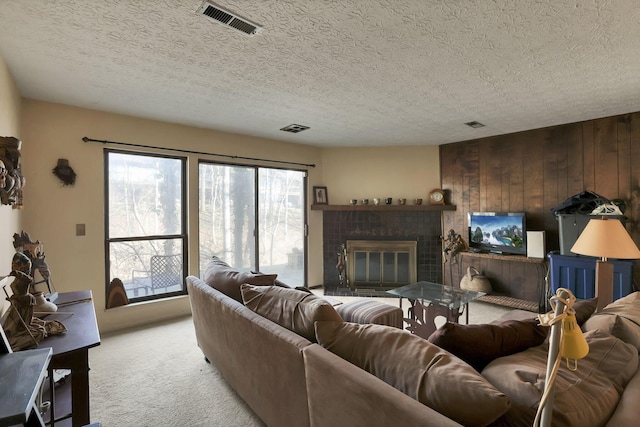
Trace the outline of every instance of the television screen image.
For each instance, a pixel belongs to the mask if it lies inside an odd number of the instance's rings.
[[[526,237],[525,213],[476,212],[469,214],[469,246],[477,249],[483,251],[502,253],[526,254],[525,235]]]

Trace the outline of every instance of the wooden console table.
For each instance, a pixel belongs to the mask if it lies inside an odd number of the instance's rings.
[[[451,259],[444,265],[443,270],[444,282],[458,287],[461,279],[470,265],[474,267],[491,281],[492,293],[479,299],[488,302],[503,300],[508,302],[501,304],[516,308],[521,308],[541,312],[546,311],[546,295],[547,291],[546,278],[548,269],[546,258],[529,258],[525,256],[467,252],[459,252],[459,264],[450,265]]]
[[[67,332],[57,335],[51,335],[40,342],[39,348],[50,347],[53,352],[51,361],[49,365],[49,384],[51,407],[47,424],[53,426],[58,422],[65,419],[71,418],[73,427],[78,427],[90,424],[89,385],[89,370],[88,349],[100,345],[100,338],[91,291],[77,291],[58,294],[58,298],[55,302],[58,307],[58,312],[47,316],[43,320],[58,320],[66,326]],[[54,388],[53,369],[69,369],[71,373],[71,412],[56,418],[56,413],[62,410],[61,405],[56,405],[56,400],[62,400],[57,395],[60,391]],[[61,388],[66,388],[68,384],[64,384]]]
[[[330,211],[456,211],[456,205],[429,205],[431,204],[414,205],[410,204],[406,205],[388,205],[384,204],[376,205],[372,204],[364,205],[361,204],[357,205],[321,205],[313,204],[310,210]]]

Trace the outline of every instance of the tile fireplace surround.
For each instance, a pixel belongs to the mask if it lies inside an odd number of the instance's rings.
[[[350,295],[343,288],[339,288],[338,272],[336,266],[338,259],[338,251],[341,244],[346,246],[347,240],[410,240],[417,241],[417,280],[442,283],[442,274],[441,211],[392,211],[323,211],[323,275],[325,295]],[[380,295],[385,295],[383,290]]]

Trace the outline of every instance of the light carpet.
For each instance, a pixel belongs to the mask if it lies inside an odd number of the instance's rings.
[[[245,403],[227,384],[214,366],[205,362],[203,355],[197,346],[192,319],[188,316],[143,327],[103,335],[101,345],[90,350],[89,355],[91,368],[90,383],[91,421],[101,423],[102,427],[156,426],[165,427],[181,426],[248,427],[264,425]],[[470,323],[484,323],[492,321],[511,309],[481,302],[470,303]],[[386,302],[397,306],[397,300],[391,299]]]
[[[245,403],[227,384],[214,366],[205,362],[203,354],[197,346],[192,318],[188,316],[147,326],[102,336],[101,345],[89,350],[90,370],[91,422],[100,422],[102,427],[144,427],[148,426],[163,427],[193,426],[248,427],[264,425]]]

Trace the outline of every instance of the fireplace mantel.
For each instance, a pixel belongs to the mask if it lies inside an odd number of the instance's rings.
[[[321,205],[313,204],[310,210],[332,211],[455,211],[457,206],[453,205],[375,205]]]

